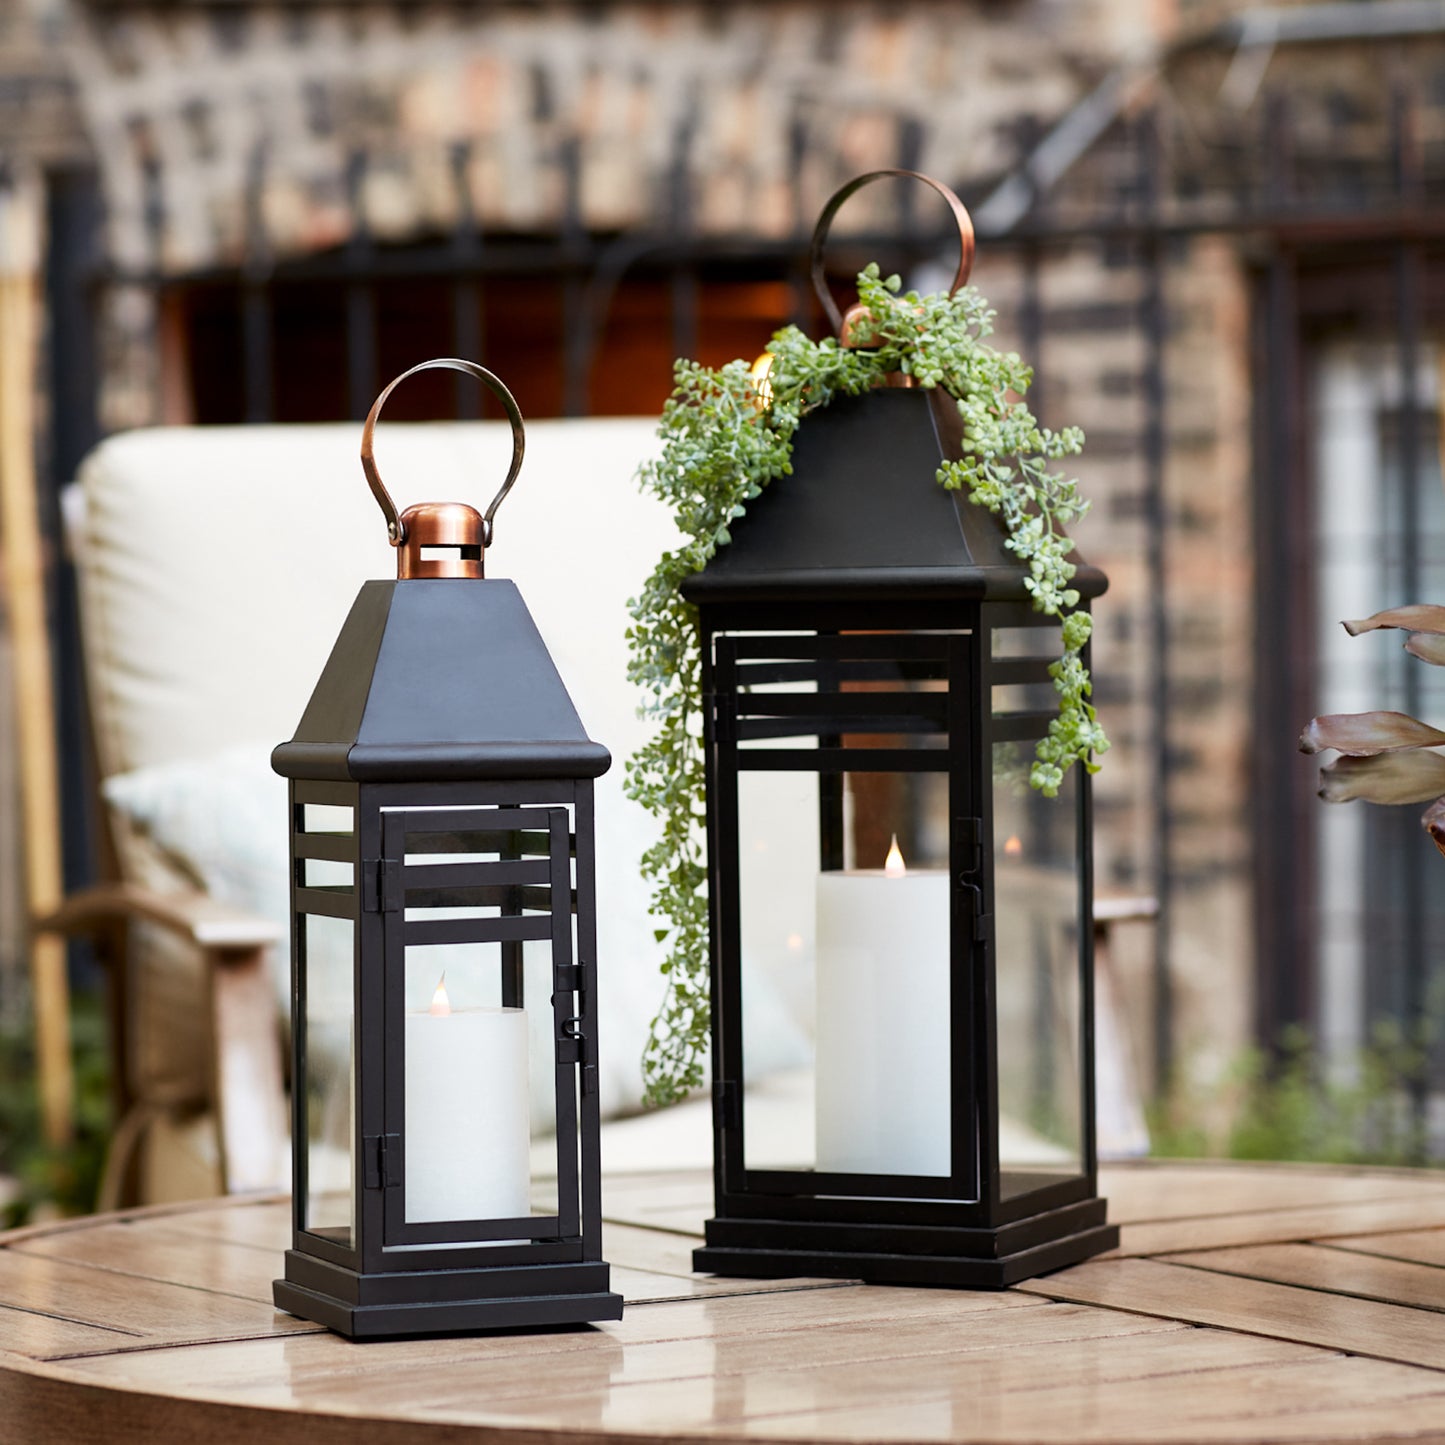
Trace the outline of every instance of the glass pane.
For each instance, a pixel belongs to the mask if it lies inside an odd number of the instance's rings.
[[[993,748],[997,1035],[1000,1149],[1006,1197],[1082,1170],[1080,957],[1076,771],[1068,774],[1057,798],[1045,800],[1027,785],[1032,743],[1000,743]]]
[[[444,941],[407,944],[404,954],[404,1218],[408,1225],[559,1216],[558,1109],[551,939],[547,937],[506,941]],[[524,929],[551,935],[548,836],[545,830],[478,830],[479,813],[470,813],[462,832],[407,834],[405,919],[408,925],[446,926],[465,935],[467,922],[515,919]],[[576,1157],[575,1123],[562,1147]],[[475,1240],[479,1244],[503,1244],[507,1240]]]
[[[944,1176],[950,1172],[949,905],[946,777],[940,774],[855,772],[826,775],[743,771],[739,776],[740,933],[744,1001],[745,1167]],[[863,761],[870,738],[852,736]]]
[[[302,915],[302,966],[305,971],[303,1062],[306,1115],[306,1196],[304,1206],[304,1229],[346,1246],[352,1246],[354,1223],[354,1087],[353,926],[350,921],[325,916]]]

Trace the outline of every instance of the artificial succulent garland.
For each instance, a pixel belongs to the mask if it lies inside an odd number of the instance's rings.
[[[1051,798],[1075,761],[1093,772],[1108,743],[1089,698],[1092,686],[1081,656],[1092,629],[1088,613],[1078,612],[1067,528],[1088,511],[1074,481],[1048,469],[1049,462],[1081,452],[1082,431],[1042,429],[1023,401],[1033,373],[1015,353],[1001,353],[987,343],[995,314],[974,288],[919,296],[871,265],[857,277],[860,306],[847,349],[830,337],[816,343],[791,325],[775,334],[769,346],[773,364],[761,380],[739,359],[717,370],[680,359],[659,427],[663,453],[640,469],[641,486],[670,505],[686,542],[663,555],[631,607],[629,678],[648,694],[641,711],[656,721],[657,732],[627,763],[626,792],[658,818],[662,834],[643,856],[658,940],[668,943],[665,999],[651,1026],[642,1061],[647,1104],[666,1104],[702,1085],[710,1022],[701,659],[695,609],[682,598],[680,586],[730,541],[730,526],[771,481],[790,472],[793,437],[804,415],[842,394],[860,394],[900,371],[925,388],[941,387],[955,398],[963,421],[964,455],[939,467],[938,481],[1001,517],[1009,534],[1007,545],[1030,569],[1025,583],[1037,610],[1062,620],[1063,653],[1050,668],[1060,708],[1036,751],[1029,782]]]

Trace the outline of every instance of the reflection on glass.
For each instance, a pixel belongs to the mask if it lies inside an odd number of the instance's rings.
[[[352,1153],[354,1139],[353,926],[349,920],[307,914],[301,918],[306,997],[303,1046],[307,1145],[307,1182],[303,1226],[309,1231],[350,1248],[354,1229],[354,1173]]]
[[[1005,1180],[1005,1194],[1019,1192],[1082,1169],[1081,1112],[1079,914],[1076,775],[1070,772],[1055,799],[1043,799],[1028,786],[1031,743],[999,743],[993,748],[996,969],[1001,1166],[1021,1173]]]

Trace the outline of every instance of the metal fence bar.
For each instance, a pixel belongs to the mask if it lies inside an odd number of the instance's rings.
[[[458,270],[452,281],[451,290],[454,355],[481,363],[483,359],[483,330],[480,288],[476,279],[477,262],[482,248],[481,230],[472,200],[468,173],[472,148],[464,141],[451,148],[451,163],[458,208],[457,219],[451,240],[451,250],[458,263]],[[455,377],[455,414],[458,420],[476,420],[483,416],[489,390],[478,387],[470,377],[458,372]]]
[[[364,187],[369,158],[359,150],[350,157],[347,178],[348,195],[353,217],[351,235],[345,250],[344,263],[349,278],[346,297],[348,407],[351,420],[364,420],[377,389],[378,350],[376,297],[369,270],[373,248],[364,200]]]
[[[582,141],[575,133],[563,141],[560,154],[564,181],[564,205],[561,227],[563,291],[563,416],[581,417],[589,413],[590,373],[595,346],[601,343],[604,328],[597,326],[594,341],[592,328],[588,326],[589,298],[586,275],[589,246],[582,215],[581,193]]]
[[[273,418],[274,386],[271,317],[272,282],[268,239],[263,216],[263,192],[267,152],[264,140],[255,147],[248,168],[245,199],[246,223],[246,254],[242,269],[242,296],[241,300],[244,412],[247,423],[267,423]]]
[[[1420,499],[1418,489],[1421,464],[1421,429],[1418,401],[1422,259],[1417,243],[1401,239],[1393,249],[1396,355],[1400,386],[1398,446],[1401,533],[1400,584],[1401,602],[1421,602]],[[1424,933],[1425,867],[1430,862],[1424,847],[1408,849],[1403,860],[1402,893],[1403,1010],[1408,1040],[1420,1051],[1421,1063],[1409,1072],[1407,1083],[1415,1125],[1412,1136],[1422,1161],[1430,1078],[1428,997],[1430,961]],[[1412,97],[1400,87],[1392,95],[1391,125],[1395,164],[1394,181],[1399,201],[1411,199],[1419,190],[1418,151]],[[1408,665],[1404,670],[1404,711],[1417,717],[1422,706],[1421,668]]]
[[[1170,759],[1169,595],[1165,547],[1167,521],[1165,474],[1167,444],[1165,379],[1168,321],[1165,285],[1165,239],[1155,230],[1143,244],[1144,281],[1138,316],[1146,345],[1142,378],[1147,412],[1141,442],[1144,470],[1143,510],[1146,522],[1145,568],[1149,598],[1147,617],[1150,686],[1148,707],[1152,740],[1151,773],[1154,891],[1160,903],[1153,944],[1153,1064],[1156,1090],[1168,1089],[1174,1072],[1174,993],[1170,951],[1170,900],[1173,881],[1173,814],[1169,803]],[[1140,198],[1146,217],[1156,217],[1160,208],[1163,158],[1158,113],[1148,112],[1137,125]]]

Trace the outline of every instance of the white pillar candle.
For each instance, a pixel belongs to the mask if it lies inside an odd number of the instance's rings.
[[[945,870],[903,870],[901,856],[893,864],[896,842],[887,869],[822,871],[817,884],[816,1005],[816,1166],[820,1171],[945,1176],[950,1173],[950,918],[948,876]]]
[[[441,984],[429,1011],[408,1012],[405,1021],[405,1181],[407,1222],[422,1223],[473,1219],[526,1217],[530,1212],[530,1137],[527,1020],[524,1008],[451,1008]]]

